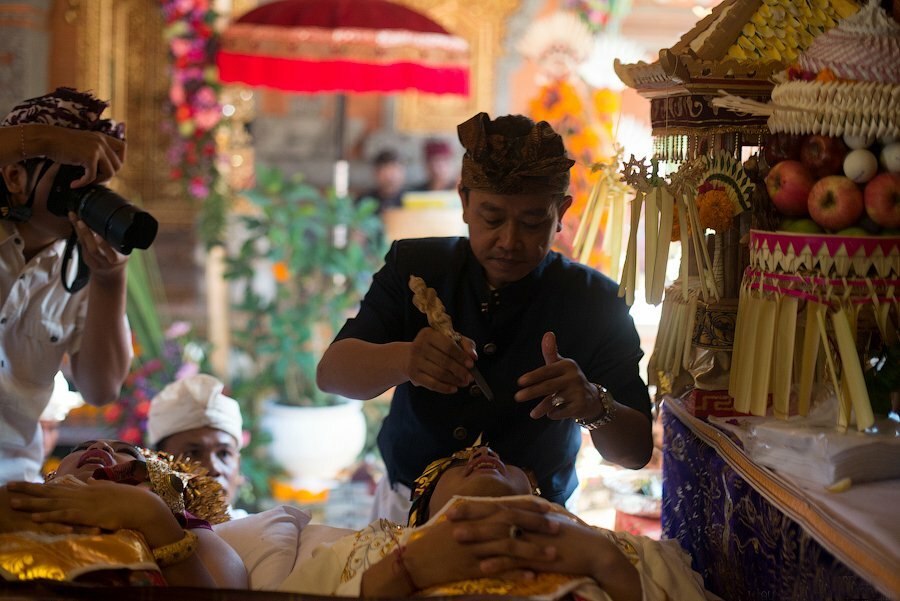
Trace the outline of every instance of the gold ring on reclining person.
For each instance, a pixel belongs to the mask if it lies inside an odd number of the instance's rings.
[[[554,393],[550,398],[551,404],[553,409],[558,409],[565,405],[567,401],[562,395],[558,393]]]

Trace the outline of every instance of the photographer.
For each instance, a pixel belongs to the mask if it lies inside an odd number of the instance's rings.
[[[48,209],[55,196],[109,178],[121,165],[124,154],[124,127],[99,117],[108,104],[87,94],[63,87],[50,94],[25,101],[13,109],[0,124],[2,177],[0,189],[0,395],[0,484],[12,480],[40,481],[42,446],[39,418],[51,395],[55,375],[65,354],[70,356],[73,380],[87,402],[99,406],[115,400],[131,363],[130,330],[125,316],[127,259],[71,212],[61,216]],[[79,268],[88,267],[91,276],[86,286],[69,277],[68,261],[76,254]],[[71,180],[55,181],[63,164],[84,167],[84,174]],[[18,148],[18,162],[10,155]]]

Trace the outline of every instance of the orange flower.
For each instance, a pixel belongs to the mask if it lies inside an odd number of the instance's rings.
[[[712,229],[720,233],[728,229],[732,226],[732,219],[734,215],[734,206],[725,191],[720,189],[711,189],[697,196],[697,204],[700,223],[702,227]]]
[[[593,97],[594,106],[595,110],[601,119],[611,119],[621,111],[621,98],[620,94],[609,89],[599,89],[594,92]]]
[[[815,80],[822,82],[829,82],[836,81],[838,78],[832,70],[828,68],[823,68],[825,69],[820,70],[816,76]]]
[[[583,107],[576,90],[568,83],[560,81],[542,88],[538,96],[530,102],[529,110],[534,121],[545,121],[554,124],[567,117],[578,116],[583,113]]]
[[[272,269],[273,274],[275,279],[277,283],[283,283],[289,280],[290,276],[290,272],[286,263],[282,261],[280,261],[273,264]]]

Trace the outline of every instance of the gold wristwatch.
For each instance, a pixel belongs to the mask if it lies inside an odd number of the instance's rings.
[[[576,419],[575,422],[589,431],[592,431],[610,422],[614,419],[616,412],[616,407],[614,399],[607,389],[599,384],[593,383],[597,391],[602,408],[601,414],[591,419]]]

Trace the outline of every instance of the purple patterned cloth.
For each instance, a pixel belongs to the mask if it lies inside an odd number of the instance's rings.
[[[31,123],[39,123],[89,131],[96,131],[123,140],[125,139],[125,124],[116,122],[110,119],[100,119],[100,115],[108,107],[108,103],[98,99],[86,92],[81,92],[71,88],[59,87],[52,93],[26,100],[13,108],[3,120],[0,126],[10,126]]]
[[[692,558],[692,567],[703,576],[706,588],[729,601],[832,600],[880,600],[886,598],[822,547],[798,524],[784,514],[754,489],[710,446],[697,436],[670,411],[663,403],[664,442],[662,527],[665,538],[676,539]]]

